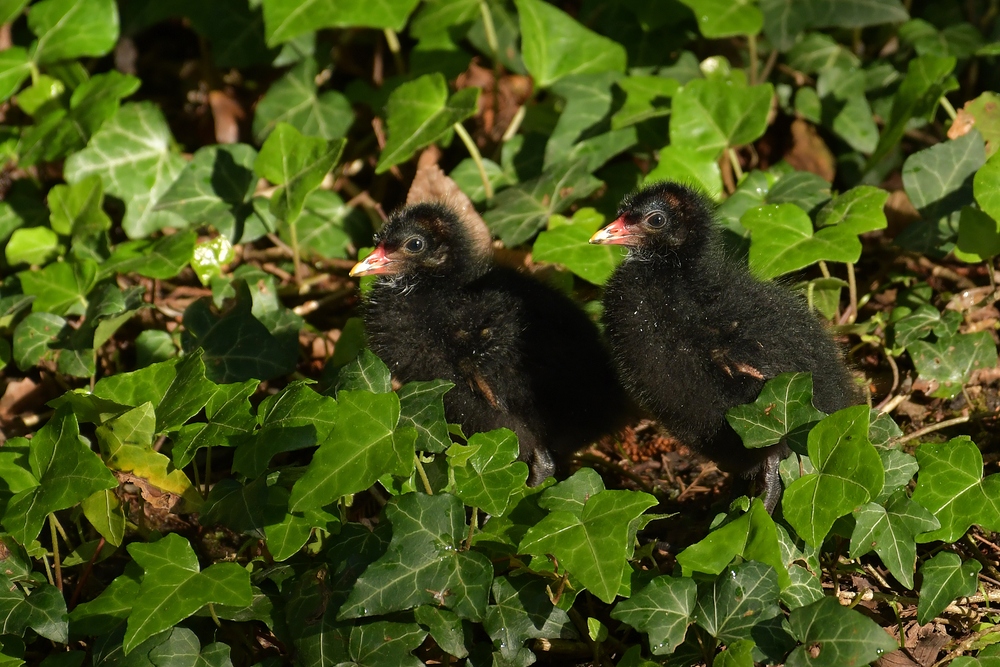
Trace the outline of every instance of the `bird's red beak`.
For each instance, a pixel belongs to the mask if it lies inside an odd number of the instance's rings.
[[[631,232],[625,220],[623,215],[607,226],[599,230],[590,238],[589,243],[595,244],[634,245],[641,235]]]
[[[393,273],[396,267],[393,266],[396,260],[388,256],[383,246],[379,245],[369,256],[362,261],[357,263],[351,270],[349,274],[352,277],[356,277],[381,274],[389,274]]]

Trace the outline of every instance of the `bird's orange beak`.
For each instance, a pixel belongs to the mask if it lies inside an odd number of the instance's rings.
[[[396,260],[388,256],[383,246],[379,245],[369,256],[362,261],[357,263],[351,270],[349,274],[352,277],[356,277],[381,274],[390,274],[394,272],[395,267],[392,266]]]
[[[599,230],[590,238],[589,243],[596,244],[634,245],[640,235],[630,231],[623,217],[619,217],[614,222]]]

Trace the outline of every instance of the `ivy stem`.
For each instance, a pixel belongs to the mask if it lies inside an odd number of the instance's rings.
[[[946,96],[942,95],[939,100],[939,102],[953,122],[957,117],[957,113],[954,107],[947,98]]]
[[[106,539],[102,536],[99,541],[94,553],[89,560],[86,568],[81,576],[80,576],[72,595],[68,604],[68,607],[71,611],[76,605],[84,586],[89,578],[95,563],[106,543]]]
[[[854,267],[854,263],[847,263],[847,271],[850,302],[847,323],[852,324],[856,321],[858,308],[858,303],[856,279]]]
[[[491,13],[489,9],[487,0],[480,0],[479,6],[483,21],[485,36],[489,47],[492,53],[495,64],[499,59],[499,44],[494,24]]]
[[[58,533],[53,513],[48,514],[52,544],[52,549],[55,572],[55,587],[62,593],[63,587],[61,566],[61,562],[58,544]]]
[[[427,495],[434,495],[433,490],[426,472],[418,455],[414,452],[414,459],[416,468],[423,484]]]
[[[194,477],[194,482],[196,491],[204,496],[200,477],[199,468],[197,464],[196,460],[192,459],[191,464],[192,470]]]
[[[384,33],[389,50],[393,54],[394,62],[396,66],[398,74],[404,74],[406,69],[401,53],[401,48],[397,33],[392,28],[385,28]]]
[[[470,155],[477,167],[484,187],[484,192],[487,204],[491,204],[493,197],[493,189],[486,172],[482,156],[471,136],[460,122],[457,122],[452,126],[465,145]]]
[[[212,445],[209,443],[206,453],[205,472],[203,497],[207,498],[210,490],[210,482],[212,474]]]
[[[58,519],[53,512],[49,515],[54,522],[55,526],[62,538],[65,544],[72,550],[72,545],[65,530]]]
[[[971,417],[970,415],[963,416],[935,423],[908,434],[897,439],[895,444],[901,444],[939,430],[970,421]]]
[[[824,260],[819,260],[818,265],[825,279],[826,278],[830,278],[831,276],[828,266]]]
[[[758,59],[758,52],[756,35],[749,35],[748,38],[747,43],[749,55],[749,83],[754,86],[757,82],[757,77],[759,64]]]
[[[478,507],[472,507],[468,533],[465,542],[463,550],[467,550],[471,548],[471,544],[475,529],[478,522]]]
[[[511,140],[516,134],[526,115],[526,106],[523,105],[519,107],[510,123],[504,133],[501,139],[501,143],[505,143]]]
[[[213,620],[217,627],[221,628],[221,623],[214,609],[214,604],[209,602],[207,606]]]
[[[296,224],[288,223],[290,238],[290,245],[292,250],[294,271],[294,279],[296,286],[300,285],[300,281],[301,277],[300,273],[301,265],[301,257]]]
[[[728,148],[728,155],[734,174],[736,183],[734,185],[738,185],[740,180],[743,178],[744,174],[742,168],[739,163],[738,157],[734,148]]]

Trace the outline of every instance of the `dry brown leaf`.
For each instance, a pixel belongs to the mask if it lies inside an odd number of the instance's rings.
[[[477,87],[481,89],[478,105],[478,112],[474,120],[483,135],[493,142],[499,142],[520,108],[530,98],[532,91],[532,80],[528,77],[515,74],[502,75],[497,86],[493,70],[478,65],[474,60],[467,70],[456,78],[456,88]],[[481,147],[487,142],[478,141]]]
[[[454,210],[469,232],[476,249],[484,255],[492,254],[492,236],[486,224],[468,197],[451,178],[446,175],[436,163],[441,153],[436,149],[424,151],[418,161],[418,168],[408,193],[406,203],[408,205],[424,202],[440,202]]]
[[[30,378],[25,378],[8,382],[6,389],[0,400],[0,424],[5,426],[13,420],[28,412],[34,412],[43,405],[45,398],[39,395],[33,401],[33,397],[38,391],[39,385]]]
[[[792,146],[783,158],[796,169],[813,173],[830,182],[834,180],[836,173],[836,159],[812,124],[802,119],[796,119],[791,124]]]
[[[131,484],[138,488],[143,500],[154,509],[158,511],[171,512],[183,501],[183,497],[163,490],[151,484],[147,479],[125,472],[113,471],[121,484]]]
[[[894,237],[912,223],[920,219],[920,214],[911,202],[904,190],[900,189],[891,191],[885,206],[885,212],[887,219],[887,232],[890,237]]]
[[[968,133],[975,125],[976,118],[963,108],[957,111],[957,115],[947,133],[948,139],[956,139]]]

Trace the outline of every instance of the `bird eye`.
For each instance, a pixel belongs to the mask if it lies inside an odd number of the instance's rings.
[[[646,225],[652,228],[659,228],[663,227],[666,223],[666,218],[662,213],[658,212],[654,212],[647,217],[645,221]]]
[[[407,251],[412,253],[416,253],[421,252],[424,248],[424,242],[421,238],[417,237],[413,237],[406,241],[404,246]]]

